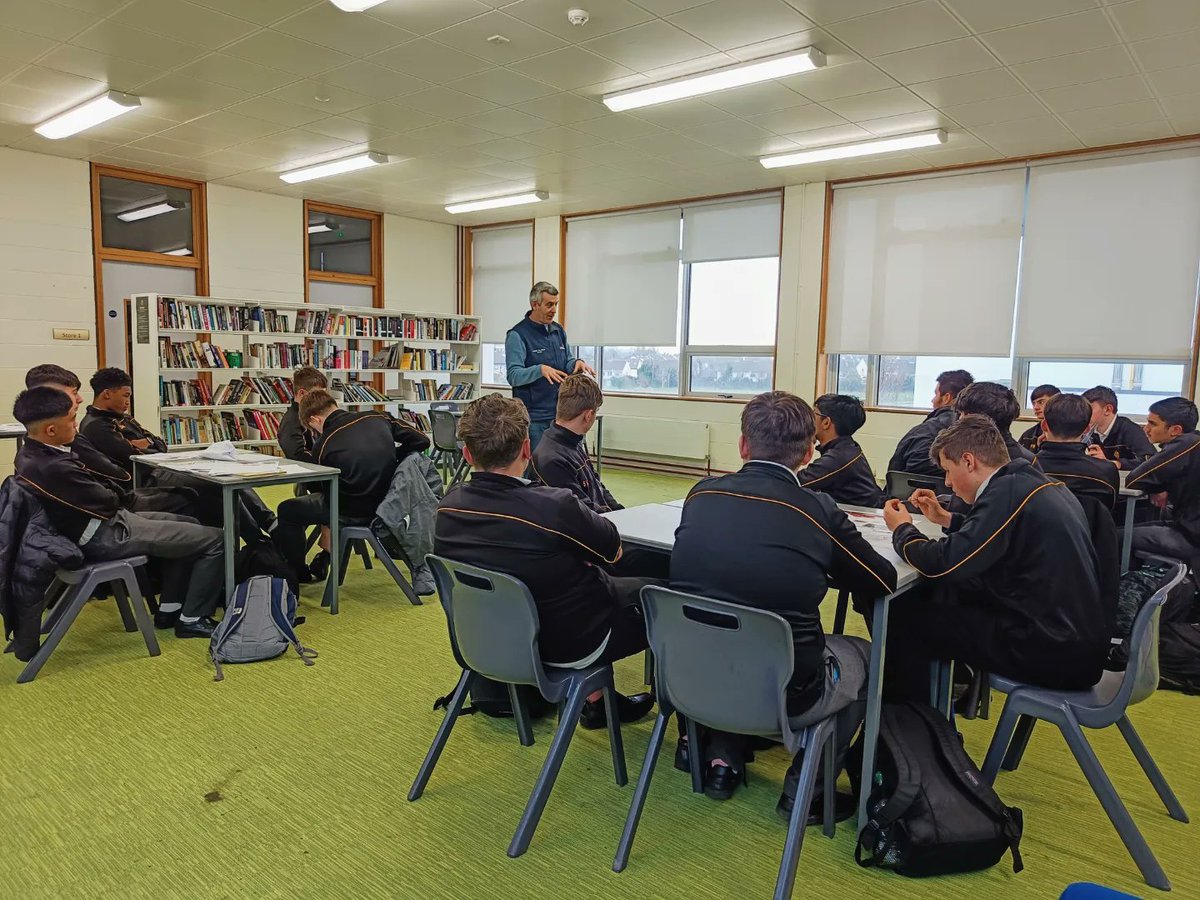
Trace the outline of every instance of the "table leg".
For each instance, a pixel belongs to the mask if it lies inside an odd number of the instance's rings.
[[[595,447],[596,457],[596,475],[599,480],[602,476],[602,443],[603,417],[599,417],[596,422],[596,443]]]
[[[1126,498],[1124,529],[1122,537],[1121,564],[1120,571],[1122,575],[1129,570],[1131,558],[1131,549],[1136,503],[1139,498],[1132,496]]]
[[[225,567],[225,601],[226,607],[232,600],[235,589],[235,562],[237,547],[237,517],[234,506],[236,498],[233,487],[229,485],[222,485],[222,503]]]
[[[131,458],[132,462],[132,471],[131,475],[132,479],[132,486],[135,491],[140,485],[140,469],[136,461],[136,454]]]
[[[890,595],[875,600],[871,631],[871,651],[866,708],[863,730],[863,753],[857,822],[860,831],[868,821],[867,808],[868,799],[872,789],[882,701],[883,670],[885,659],[889,609],[892,597]]]
[[[339,511],[339,490],[338,477],[334,476],[329,479],[330,488],[329,493],[330,563],[324,593],[324,605],[329,607],[331,615],[336,615],[338,611],[339,577],[341,569],[340,556]]]

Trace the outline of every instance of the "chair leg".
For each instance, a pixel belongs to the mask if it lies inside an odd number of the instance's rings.
[[[660,709],[653,727],[643,764],[635,790],[631,805],[619,843],[613,865],[613,872],[621,872],[626,868],[654,769],[664,740],[666,728],[670,717]]]
[[[311,550],[314,545],[318,542],[321,532],[321,526],[317,526],[310,529],[306,539],[306,553]]]
[[[694,721],[690,719],[685,720],[689,754],[689,768],[691,777],[693,793],[703,793],[703,756],[698,735],[698,729]]]
[[[141,633],[150,656],[159,656],[161,652],[149,610],[138,583],[136,572],[127,572],[123,579],[124,583],[124,588],[128,593],[137,626]]]
[[[990,785],[994,784],[1002,763],[1011,745],[1019,716],[1013,697],[1009,696],[1006,701],[989,745],[981,771],[984,781]]]
[[[1148,884],[1164,891],[1170,890],[1170,882],[1115,789],[1077,722],[1071,716],[1067,721],[1058,725],[1076,760],[1121,839]]]
[[[1119,730],[1172,818],[1183,823],[1189,823],[1188,816],[1126,714],[1116,722]]]
[[[56,581],[47,593],[49,599],[52,590],[58,589],[55,594],[56,598],[53,606],[45,617],[41,629],[41,634],[46,635],[51,632],[55,624],[59,621],[69,605],[67,601],[71,585]]]
[[[1019,766],[1029,742],[1033,730],[1037,720],[1030,716],[1021,716],[1018,721],[1016,731],[1001,766],[1004,771],[1016,771]]]
[[[428,752],[420,768],[408,795],[408,799],[411,803],[422,795],[434,768],[447,742],[455,722],[461,713],[467,695],[474,680],[474,672],[464,669],[446,710],[445,715]]]
[[[607,685],[603,689],[603,701],[605,706],[607,727],[613,762],[613,766],[616,784],[621,787],[625,786],[628,782],[620,719],[618,714],[614,687]]]
[[[371,570],[373,567],[368,550],[366,541],[362,540],[354,540],[354,550],[359,555],[363,562],[365,569]]]
[[[653,686],[654,663],[653,652],[649,648],[645,651],[644,658],[644,684],[648,686]]]
[[[76,586],[59,600],[59,604],[63,606],[63,610],[54,624],[47,638],[38,651],[18,676],[17,683],[28,683],[35,678],[87,602],[94,584],[88,579]]]
[[[576,728],[585,697],[581,681],[575,684],[571,690],[547,757],[508,849],[508,856],[515,858],[521,855],[527,850],[556,779]]]
[[[812,797],[821,754],[818,750],[816,738],[818,726],[810,726],[805,743],[806,750],[799,777],[796,795],[790,819],[774,895],[775,900],[790,900],[795,880],[796,871],[802,847],[805,826]]]
[[[835,798],[836,792],[836,758],[837,732],[836,719],[831,719],[829,728],[824,745],[823,801],[823,832],[826,837],[833,838],[836,832]]]
[[[528,712],[521,698],[516,685],[509,683],[507,688],[521,746],[530,746],[534,744],[534,738]]]
[[[377,539],[371,538],[370,544],[380,562],[412,605],[424,605],[407,578],[406,579],[389,554],[382,546]]]
[[[127,633],[131,633],[138,629],[130,604],[125,585],[122,581],[114,581],[111,585],[113,589],[115,601],[122,619],[124,628]]]
[[[848,590],[843,589],[839,589],[837,597],[837,603],[833,628],[831,633],[838,634],[844,633],[850,595]]]
[[[991,693],[990,682],[990,676],[986,673],[981,674],[982,680],[980,695],[978,717],[985,720],[990,718]]]

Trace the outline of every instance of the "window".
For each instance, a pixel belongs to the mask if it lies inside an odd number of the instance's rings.
[[[602,349],[602,377],[602,388],[607,391],[654,394],[677,394],[679,385],[679,366],[680,356],[678,347],[617,347],[607,346]]]
[[[979,381],[994,381],[1008,386],[1012,386],[1012,362],[1007,359],[985,358],[914,356],[881,356],[878,363],[878,385],[876,402],[872,405],[903,408],[930,408],[937,377],[941,372],[954,369],[966,369]]]
[[[306,236],[305,244],[306,284],[306,299],[311,302],[343,306],[379,307],[383,305],[382,254],[382,218],[380,213],[307,201],[304,208]]]
[[[1086,362],[1074,361],[1068,362],[1034,361],[1029,363],[1028,385],[1053,384],[1065,392],[1080,393],[1094,386],[1103,385],[1111,387],[1117,395],[1121,414],[1142,416],[1147,413],[1151,404],[1161,399],[1182,394],[1185,390],[1184,380],[1187,368],[1185,364]]]
[[[483,364],[482,374],[484,385],[507,387],[504,347],[505,334],[529,309],[529,294],[533,283],[533,226],[529,222],[505,226],[467,229],[465,282],[468,287],[467,308],[471,314],[480,317]]]
[[[483,382],[485,386],[507,386],[505,347],[503,343],[485,343],[481,345],[482,351],[482,370]]]

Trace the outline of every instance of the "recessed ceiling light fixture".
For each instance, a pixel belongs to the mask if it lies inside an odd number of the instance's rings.
[[[790,153],[760,158],[760,162],[764,168],[776,168],[879,154],[942,144],[947,140],[946,132],[942,130],[933,130],[925,132],[853,143],[821,147]]]
[[[192,252],[190,248],[184,247],[180,247],[169,251],[165,251],[165,255],[180,256],[191,256]]]
[[[386,155],[369,151],[363,153],[282,173],[279,178],[288,183],[295,183],[337,175],[385,164],[390,161]]]
[[[800,50],[635,88],[606,95],[601,99],[610,110],[618,112],[716,92],[813,70],[825,66],[825,55],[813,46]]]
[[[330,0],[334,5],[340,9],[347,12],[360,12],[378,5],[386,1],[384,0]]]
[[[451,214],[465,213],[526,204],[548,199],[549,194],[543,190],[461,203],[448,205],[444,208]]]
[[[108,91],[91,100],[52,118],[35,128],[36,132],[49,139],[60,139],[80,132],[138,108],[142,104],[139,97],[114,91]]]
[[[118,213],[117,218],[125,222],[132,222],[157,216],[176,211],[185,208],[184,202],[164,200]]]

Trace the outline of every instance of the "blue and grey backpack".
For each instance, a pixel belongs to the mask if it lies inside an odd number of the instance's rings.
[[[223,680],[222,663],[236,664],[276,658],[292,646],[307,666],[313,665],[318,652],[302,645],[292,625],[296,617],[297,599],[284,579],[262,575],[249,578],[238,585],[222,619],[211,637],[210,654],[215,668],[214,681]]]

